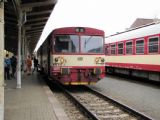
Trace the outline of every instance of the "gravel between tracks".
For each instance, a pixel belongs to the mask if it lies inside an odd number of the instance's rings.
[[[86,117],[88,116],[85,116],[82,112],[81,114],[81,110],[80,112],[75,105],[62,93],[60,92],[53,92],[53,93],[57,98],[62,105],[66,113],[70,119],[71,120],[88,120],[90,119]]]

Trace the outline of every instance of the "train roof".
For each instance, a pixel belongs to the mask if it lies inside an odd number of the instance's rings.
[[[160,33],[160,22],[157,22],[153,23],[145,25],[129,30],[116,34],[109,36],[105,38],[105,44],[110,43],[116,42],[120,41],[133,39],[138,38],[145,37],[143,36],[155,35]]]
[[[53,30],[52,33],[57,34],[77,34],[76,29],[76,28],[80,28],[85,29],[84,32],[81,33],[86,34],[88,34],[93,35],[91,34],[96,35],[104,35],[104,31],[99,29],[87,27],[61,27],[63,28],[58,28]]]

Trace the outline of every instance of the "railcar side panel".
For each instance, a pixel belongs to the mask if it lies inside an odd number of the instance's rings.
[[[160,23],[156,23],[154,24],[153,24],[142,27],[124,32],[111,36],[107,37],[105,41],[106,47],[105,46],[106,54],[106,71],[111,72],[130,75],[135,76],[139,76],[145,78],[147,78],[153,80],[160,81],[160,28]]]

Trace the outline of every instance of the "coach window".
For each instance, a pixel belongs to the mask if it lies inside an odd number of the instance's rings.
[[[144,40],[137,40],[136,43],[136,54],[144,54]]]
[[[158,40],[159,42],[158,37],[151,37],[153,38],[149,38],[148,47],[149,53],[158,53]]]
[[[110,52],[109,47],[109,45],[106,45],[105,50],[105,54],[108,55],[109,55],[109,50]]]
[[[118,54],[123,54],[123,43],[118,43]]]
[[[113,44],[111,46],[111,52],[109,52],[113,55],[116,54],[116,46],[117,45]]]
[[[126,42],[126,54],[132,54],[132,41],[128,41],[130,42]]]

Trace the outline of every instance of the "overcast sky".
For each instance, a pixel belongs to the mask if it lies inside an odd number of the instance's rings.
[[[40,39],[39,46],[53,29],[61,27],[77,26],[81,26],[97,28],[101,29],[105,31],[105,35],[108,36],[117,32],[119,32],[123,31],[127,28],[129,28],[136,19],[137,18],[150,18],[148,19],[160,18],[160,0],[58,0],[58,1],[47,23]]]

